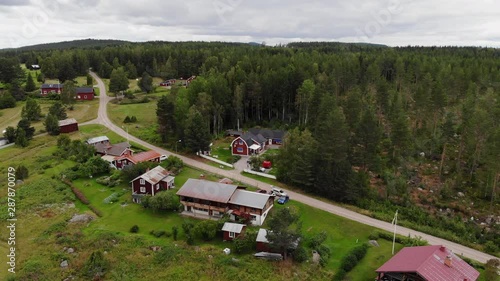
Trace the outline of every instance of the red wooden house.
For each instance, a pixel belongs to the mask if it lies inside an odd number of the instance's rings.
[[[161,155],[157,152],[152,150],[150,151],[142,152],[135,154],[126,154],[122,156],[116,157],[114,163],[117,169],[123,169],[125,166],[139,164],[137,163],[145,162],[147,161],[160,163],[160,159]]]
[[[126,142],[119,143],[115,144],[111,144],[108,142],[104,142],[102,143],[96,143],[94,146],[96,150],[96,154],[101,155],[108,155],[118,157],[130,155],[132,155],[133,151],[129,148],[131,147],[130,143]]]
[[[76,131],[78,131],[78,125],[77,121],[73,118],[68,118],[70,119],[60,120],[59,123],[60,133],[68,133]]]
[[[163,191],[168,190],[175,187],[174,182],[174,178],[169,171],[160,166],[158,166],[152,169],[141,175],[131,181],[133,202],[140,203],[143,196],[155,196],[159,192]]]
[[[236,238],[244,233],[246,226],[247,225],[242,224],[226,222],[223,226],[222,228],[223,234],[223,241],[230,241]]]
[[[79,100],[93,100],[95,96],[95,92],[93,87],[80,87],[76,88],[76,99]]]
[[[233,155],[246,155],[244,156],[255,155],[260,153],[266,148],[267,140],[261,135],[255,135],[249,132],[248,132],[238,137],[232,141],[231,146],[231,150]]]
[[[42,96],[45,96],[51,93],[60,94],[63,88],[63,85],[61,84],[42,84],[41,88],[40,93]]]
[[[376,271],[378,275],[376,280],[393,281],[413,280],[416,281],[430,281],[434,280],[447,281],[454,281],[458,280],[463,281],[474,281],[478,279],[480,273],[445,247],[437,244],[432,246],[408,247],[404,248],[378,269]]]

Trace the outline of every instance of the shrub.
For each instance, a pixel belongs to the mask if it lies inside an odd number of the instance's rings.
[[[138,233],[139,229],[138,225],[134,225],[130,228],[130,232],[133,233]]]
[[[173,226],[172,228],[172,232],[173,238],[176,242],[177,239],[178,233],[178,228],[177,226]]]
[[[293,254],[293,258],[295,262],[301,263],[306,261],[308,257],[307,253],[303,246],[300,245],[294,250]]]
[[[328,246],[321,244],[323,245],[319,245],[316,250],[321,256],[323,258],[326,260],[328,260],[330,258],[331,252],[330,248]]]
[[[29,177],[29,172],[28,168],[23,165],[19,165],[15,171],[16,180],[17,179],[23,180]]]
[[[485,251],[488,253],[492,254],[496,254],[498,251],[499,250],[497,245],[493,242],[492,241],[488,241],[487,243],[486,241],[485,247]]]
[[[325,231],[319,232],[321,233],[316,234],[310,239],[309,246],[314,249],[318,248],[327,238],[327,234]]]
[[[158,238],[166,234],[166,232],[162,230],[158,231],[153,230],[149,232],[151,233],[150,234]]]
[[[130,117],[128,116],[126,116],[123,122],[124,123],[130,123],[131,121]]]
[[[366,255],[368,248],[368,244],[363,244],[354,248],[345,256],[343,258],[341,261],[340,269],[338,273],[335,275],[334,280],[342,280],[344,276],[356,266],[362,258]]]
[[[93,280],[100,280],[102,276],[104,276],[105,273],[108,267],[108,263],[105,259],[104,256],[101,251],[94,251],[91,255],[89,259],[87,261],[84,267],[83,272],[84,276],[85,276],[92,279]]]

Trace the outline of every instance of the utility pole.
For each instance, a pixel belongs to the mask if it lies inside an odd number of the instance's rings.
[[[397,221],[398,209],[396,212],[393,220],[392,223],[394,226],[393,242],[392,249],[392,255],[394,255],[395,246],[396,230],[397,225]]]

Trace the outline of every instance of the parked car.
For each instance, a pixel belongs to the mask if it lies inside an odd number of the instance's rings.
[[[281,197],[284,196],[288,196],[286,192],[276,187],[272,186],[271,190],[271,194],[277,196]]]
[[[160,162],[161,162],[167,159],[168,157],[165,155],[161,155],[160,158]]]
[[[256,192],[260,193],[267,194],[267,191],[262,189],[257,190]]]
[[[289,196],[282,196],[278,199],[278,203],[280,204],[284,204],[289,201]]]

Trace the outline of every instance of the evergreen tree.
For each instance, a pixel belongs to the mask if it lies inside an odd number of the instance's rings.
[[[46,131],[47,131],[49,135],[59,135],[60,131],[60,126],[59,128],[58,120],[56,116],[49,113],[46,118],[44,123]]]
[[[27,147],[29,143],[28,139],[27,139],[25,131],[21,128],[18,128],[16,135],[15,144],[21,147]]]
[[[153,80],[151,76],[146,72],[143,72],[141,79],[138,82],[138,84],[142,91],[146,92],[147,93],[151,93],[153,90]]]
[[[128,61],[125,66],[125,68],[127,75],[128,79],[136,79],[138,76],[137,70],[134,64],[130,61]]]
[[[294,244],[298,242],[301,237],[301,224],[299,221],[299,216],[293,209],[287,208],[283,208],[277,210],[269,219],[268,226],[269,224],[269,231],[267,231],[266,237],[269,242],[270,247],[271,247],[277,251],[284,253],[284,259],[286,259],[288,250],[294,248]]]
[[[4,94],[0,94],[0,109],[9,108],[14,108],[16,105],[16,101],[14,97],[9,93],[2,93]]]
[[[74,104],[76,100],[75,98],[76,96],[76,88],[73,81],[69,80],[64,82],[63,87],[61,94],[61,100],[62,104],[69,105]]]
[[[13,143],[15,141],[16,137],[16,129],[14,127],[10,126],[5,129],[5,133],[3,135],[8,141],[9,143]]]
[[[57,118],[57,120],[63,120],[67,118],[66,109],[62,104],[61,102],[57,101],[49,108],[49,114]]]
[[[196,106],[192,106],[189,111],[184,135],[185,143],[188,148],[193,152],[204,151],[208,149],[211,139],[211,138],[208,126],[206,126],[207,123],[204,119],[201,113],[197,110]]]
[[[109,86],[109,91],[114,93],[118,93],[122,91],[124,91],[128,89],[129,82],[127,77],[126,74],[122,68],[117,68],[119,69],[114,69],[111,73],[110,81]]]
[[[36,90],[36,86],[32,76],[31,73],[28,73],[27,79],[26,82],[25,91],[27,92],[31,92],[35,90]]]
[[[176,118],[174,118],[175,105],[170,96],[163,95],[157,102],[157,106],[156,113],[159,127],[159,131],[161,138],[164,143],[169,139],[171,139],[176,129]],[[185,116],[182,117],[185,118]]]
[[[86,83],[87,86],[93,86],[94,82],[93,77],[89,74],[87,74],[86,79],[87,80]]]
[[[31,123],[28,119],[24,118],[22,118],[18,123],[16,131],[16,136],[18,135],[20,128],[24,132],[24,136],[27,140],[31,140],[32,139],[34,135],[35,129],[34,127],[31,127]]]
[[[379,146],[382,136],[382,131],[376,119],[376,117],[371,107],[368,107],[363,113],[360,122],[355,131],[353,150],[354,164],[357,164],[364,168],[368,168],[374,171],[378,171],[379,169],[380,158],[378,154],[379,152]]]
[[[22,110],[21,116],[29,121],[36,121],[40,120],[41,116],[41,108],[37,101],[34,99],[28,98],[25,105]]]

